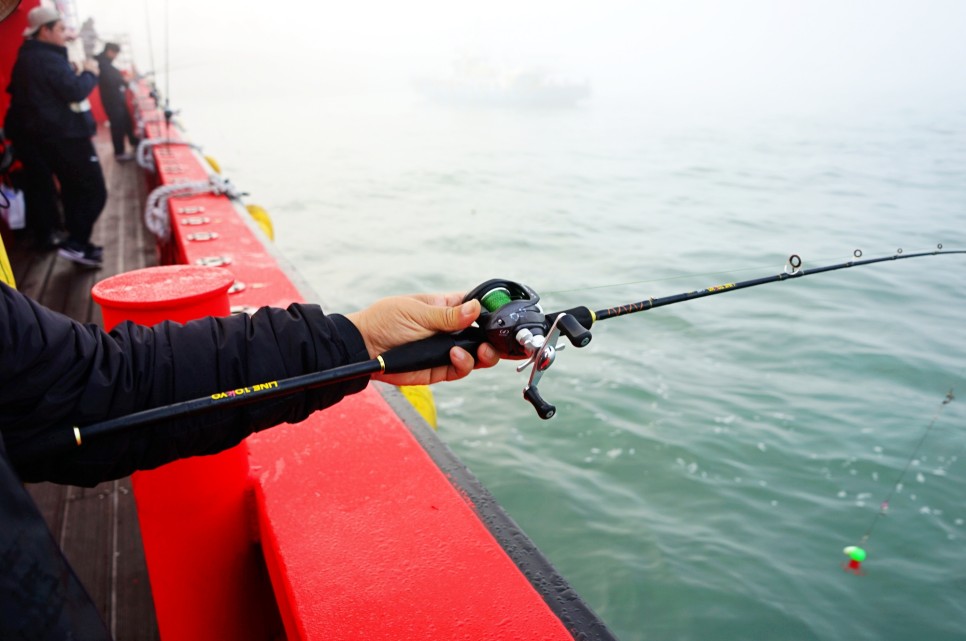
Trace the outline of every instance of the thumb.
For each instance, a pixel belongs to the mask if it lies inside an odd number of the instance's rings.
[[[478,300],[472,300],[460,305],[451,307],[427,306],[423,307],[424,315],[420,323],[426,328],[438,332],[454,332],[465,328],[472,324],[480,314],[481,308]]]

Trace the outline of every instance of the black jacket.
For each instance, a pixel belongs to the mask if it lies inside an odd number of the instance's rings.
[[[122,74],[113,64],[111,60],[103,52],[95,57],[99,65],[100,74],[98,79],[102,104],[109,117],[116,117],[127,110],[125,91],[126,83]]]
[[[365,378],[276,400],[137,429],[133,432],[95,441],[56,457],[31,460],[26,454],[57,431],[156,406],[369,359],[360,335],[350,321],[339,315],[325,316],[317,306],[292,304],[287,310],[264,308],[255,314],[194,321],[183,326],[167,322],[150,329],[125,322],[107,335],[95,325],[83,325],[47,309],[0,283],[0,639],[45,639],[109,640],[94,606],[66,562],[21,482],[46,480],[89,486],[188,456],[218,452],[236,444],[250,433],[282,422],[298,422],[314,412],[366,387]]]
[[[90,110],[78,111],[71,108],[71,103],[80,103],[86,99],[97,84],[97,76],[86,71],[77,76],[69,61],[66,48],[32,39],[26,39],[20,48],[7,90],[11,98],[4,128],[12,139],[28,137],[36,139],[77,138],[88,138],[95,133],[95,123]]]

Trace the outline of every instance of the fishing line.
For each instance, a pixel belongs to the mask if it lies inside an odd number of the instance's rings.
[[[152,33],[152,29],[149,10],[149,1],[145,0],[144,4],[147,38],[151,69],[151,73],[155,75],[157,68],[155,63]]]
[[[954,400],[953,390],[950,388],[923,433],[885,499],[881,502],[879,510],[873,518],[869,526],[857,544],[844,548],[843,552],[849,557],[849,561],[842,565],[844,569],[855,574],[862,574],[861,563],[867,558],[867,553],[864,548],[881,518],[886,515],[889,509],[891,499],[898,491],[904,477],[916,459],[921,449],[931,432],[940,414],[946,406]]]
[[[165,0],[164,4],[165,18],[164,16],[165,32],[165,106],[164,112],[165,122],[165,137],[170,139],[170,129],[172,113],[170,107],[170,8],[170,4],[169,0]]]

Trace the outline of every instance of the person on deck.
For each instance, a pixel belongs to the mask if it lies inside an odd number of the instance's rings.
[[[87,98],[97,83],[98,66],[93,60],[86,60],[82,73],[76,74],[67,56],[67,34],[65,24],[56,9],[41,5],[28,12],[28,26],[24,32],[25,41],[19,51],[7,90],[10,95],[10,104],[4,125],[27,171],[38,177],[33,189],[41,190],[47,203],[56,200],[50,173],[59,180],[68,237],[58,251],[61,257],[86,266],[101,266],[103,249],[89,242],[93,227],[106,202],[107,192],[102,170],[91,139],[95,132],[95,124]],[[48,177],[46,183],[40,179],[44,171]]]
[[[83,47],[85,58],[90,58],[94,57],[94,50],[99,37],[92,16],[85,20],[80,29],[79,36]]]
[[[96,608],[71,568],[22,483],[48,481],[90,486],[185,457],[214,453],[236,445],[249,434],[285,422],[296,422],[365,388],[368,378],[357,379],[243,407],[210,412],[201,417],[177,419],[97,440],[63,454],[43,453],[43,443],[58,431],[216,392],[368,360],[392,348],[442,332],[452,332],[468,327],[481,312],[478,300],[460,304],[461,294],[386,298],[353,315],[324,314],[318,306],[294,304],[286,309],[263,308],[254,314],[202,319],[181,325],[167,321],[151,328],[124,322],[109,334],[93,325],[83,325],[47,309],[0,282],[0,639],[109,641],[110,635]],[[463,378],[475,367],[471,354],[453,347],[449,365],[410,374],[375,377],[396,384],[426,384]],[[500,359],[494,349],[484,343],[476,353],[477,367],[490,367]]]
[[[105,44],[103,51],[96,56],[100,71],[99,82],[101,100],[110,122],[111,135],[116,161],[128,161],[134,158],[133,154],[125,152],[125,137],[135,149],[139,142],[134,133],[132,121],[127,107],[126,92],[127,84],[122,74],[113,64],[120,51],[120,46],[115,43],[110,42]]]

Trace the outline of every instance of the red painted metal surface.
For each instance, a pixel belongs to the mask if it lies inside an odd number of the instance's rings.
[[[161,639],[183,641],[208,641],[212,639],[261,640],[278,638],[282,628],[272,588],[253,535],[247,445],[243,443],[216,455],[180,460],[152,471],[135,473],[132,480]]]
[[[230,273],[218,267],[203,267],[184,265],[172,265],[147,268],[124,273],[98,282],[92,289],[92,298],[101,306],[104,327],[109,330],[123,320],[130,320],[143,325],[153,325],[164,320],[173,320],[182,323],[205,316],[228,316],[230,308],[227,292],[234,279]]]
[[[102,131],[108,127],[109,120],[105,110],[101,99],[99,86],[96,86],[89,96],[89,101],[91,105],[91,112],[99,131]]]
[[[569,640],[573,638],[483,524],[474,509],[452,485],[381,396],[371,392],[342,402],[301,425],[262,432],[249,438],[262,543],[277,592],[284,599],[283,616],[289,641],[333,641],[363,639],[371,641],[425,640]]]

